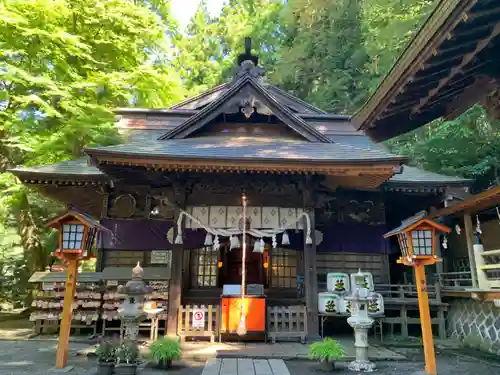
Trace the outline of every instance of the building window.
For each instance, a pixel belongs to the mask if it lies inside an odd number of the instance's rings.
[[[274,288],[296,288],[297,286],[296,270],[297,266],[297,250],[277,248],[272,250],[271,257],[272,270],[271,285]]]
[[[217,287],[217,265],[219,252],[210,246],[198,249],[191,250],[191,287],[195,288],[200,287]]]

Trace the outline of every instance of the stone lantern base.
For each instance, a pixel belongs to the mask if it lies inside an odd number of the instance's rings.
[[[366,372],[372,372],[376,369],[376,365],[368,360],[368,330],[372,327],[373,323],[373,319],[366,317],[353,317],[355,316],[348,318],[348,324],[354,329],[355,337],[356,358],[357,359],[349,363],[348,368],[349,370],[359,372],[361,371]]]

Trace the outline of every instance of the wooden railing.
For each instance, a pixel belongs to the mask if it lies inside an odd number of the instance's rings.
[[[492,250],[486,251],[481,248],[474,251],[478,280],[479,287],[482,289],[500,289],[500,249],[496,250]],[[474,245],[475,248],[479,245]]]
[[[439,283],[442,288],[443,292],[452,291],[462,291],[473,287],[473,283],[472,276],[470,271],[466,271],[462,272],[455,272],[439,273],[432,275],[434,279]]]
[[[283,339],[287,340],[297,338],[303,343],[305,342],[307,333],[307,311],[305,306],[297,305],[299,306],[292,306],[268,307],[267,312],[267,337],[271,339],[274,344],[278,340]]]
[[[209,337],[211,342],[214,342],[216,337],[219,336],[220,318],[220,310],[218,305],[199,306],[193,305],[179,306],[178,315],[178,326],[177,333],[181,340],[184,341],[186,337]],[[202,311],[204,312],[203,326],[201,327],[193,326],[193,313],[197,312]]]

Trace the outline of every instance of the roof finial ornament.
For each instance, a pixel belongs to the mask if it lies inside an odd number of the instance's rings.
[[[249,37],[245,37],[245,42],[244,40],[245,46],[245,54],[247,55],[251,55],[251,38]]]
[[[239,55],[237,60],[238,64],[235,76],[235,80],[236,80],[248,74],[249,75],[254,78],[260,80],[263,78],[265,72],[263,68],[258,66],[258,55],[253,55],[251,51],[252,47],[252,42],[250,37],[246,37],[244,41],[245,52]]]

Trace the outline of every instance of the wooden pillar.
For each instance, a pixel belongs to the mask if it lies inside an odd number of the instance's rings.
[[[67,363],[67,356],[69,345],[69,340],[72,318],[72,305],[76,288],[78,264],[77,254],[67,254],[68,263],[67,267],[66,276],[65,292],[63,310],[56,356],[56,368],[61,369],[65,367]]]
[[[184,249],[184,245],[174,243],[172,247],[172,256],[171,273],[169,291],[168,311],[167,322],[165,328],[165,334],[171,337],[177,336],[177,323],[179,307],[181,306],[183,272]],[[174,189],[177,207],[175,208],[174,223],[174,232],[173,241],[177,237],[178,231],[177,222],[181,212],[181,208],[184,209],[186,197],[184,187],[176,184]],[[184,229],[185,220],[184,218],[181,229]]]
[[[437,318],[438,316],[439,334],[439,338],[444,341],[447,337],[446,332],[446,330],[445,308],[442,304],[441,289],[441,284],[438,282],[435,283],[436,299],[438,309]],[[439,264],[443,262],[441,262],[436,263]]]
[[[430,311],[425,272],[425,268],[424,264],[417,264],[415,268],[416,283],[422,332],[422,339],[424,348],[425,364],[425,372],[430,375],[436,375],[436,363],[433,339]]]
[[[317,282],[316,259],[315,217],[314,202],[314,188],[309,178],[304,187],[304,211],[308,213],[309,215],[311,226],[311,234],[312,244],[306,244],[307,226],[304,224],[304,277],[305,297],[307,313],[307,339],[310,341],[314,341],[320,339],[319,333],[318,312],[318,293]]]
[[[478,288],[478,278],[475,258],[474,251],[474,233],[472,221],[470,214],[464,214],[464,221],[466,241],[467,241],[468,256],[470,264],[470,269],[473,288]]]
[[[404,339],[409,337],[408,326],[408,321],[407,306],[405,302],[405,289],[406,285],[401,285],[403,286],[399,286],[399,297],[402,302],[401,301],[400,309],[401,331],[401,335]]]

